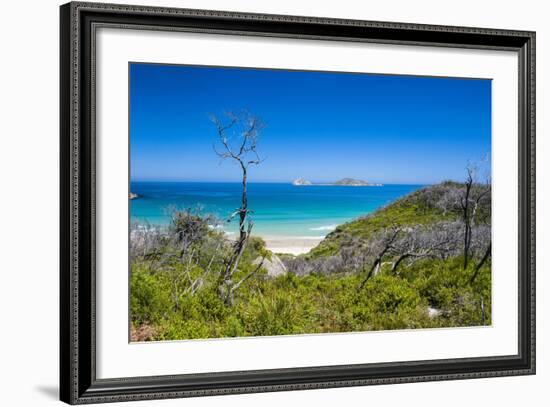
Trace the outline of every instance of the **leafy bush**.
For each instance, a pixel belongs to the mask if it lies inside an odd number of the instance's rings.
[[[173,305],[173,301],[170,297],[170,290],[166,281],[163,280],[161,276],[155,275],[148,273],[146,268],[135,264],[132,268],[130,287],[131,297],[131,316],[132,322],[136,327],[145,324],[158,324],[172,312]]]

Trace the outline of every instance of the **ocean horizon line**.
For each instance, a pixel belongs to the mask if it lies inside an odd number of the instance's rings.
[[[233,181],[219,180],[221,181],[205,180],[166,180],[144,179],[131,179],[129,183],[145,183],[149,182],[153,183],[188,183],[221,184],[242,184],[242,180]],[[369,182],[382,184],[386,186],[391,185],[397,185],[426,186],[435,185],[443,181],[433,183],[417,182],[392,182],[370,181]],[[246,184],[292,184],[293,180],[285,181],[276,181],[256,180],[252,181],[248,180]],[[314,185],[306,185],[309,186],[348,186],[346,185],[332,185],[330,181],[324,180],[322,181],[312,181]]]

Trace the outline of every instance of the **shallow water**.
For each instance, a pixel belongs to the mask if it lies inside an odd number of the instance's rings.
[[[393,184],[374,187],[326,186],[295,186],[289,183],[248,183],[248,207],[253,211],[254,226],[253,233],[258,235],[265,236],[323,237],[338,225],[367,214],[409,193],[422,187],[422,185],[399,185]],[[188,208],[199,209],[202,214],[213,214],[225,221],[240,205],[242,184],[238,183],[172,182],[131,182],[131,192],[138,194],[139,198],[131,201],[131,221],[159,225],[169,224],[171,208],[183,209]],[[229,233],[235,233],[237,229],[237,219],[230,222],[223,222],[222,228]]]

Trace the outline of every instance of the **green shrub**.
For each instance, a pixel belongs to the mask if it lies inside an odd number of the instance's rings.
[[[166,281],[165,281],[157,275],[150,275],[145,268],[138,265],[134,264],[131,275],[130,286],[130,310],[132,323],[137,326],[144,324],[157,324],[165,318],[172,310],[174,304],[170,294],[170,288]]]
[[[358,299],[354,305],[354,317],[359,325],[365,328],[374,330],[387,329],[401,329],[416,328],[429,323],[427,312],[428,303],[408,281],[396,276],[385,274],[381,274],[369,280],[362,291],[358,295]]]

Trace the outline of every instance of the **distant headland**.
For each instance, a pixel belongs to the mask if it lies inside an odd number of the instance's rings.
[[[383,186],[383,184],[377,183],[372,183],[364,180],[360,180],[351,178],[344,178],[335,182],[329,183],[312,183],[311,181],[301,178],[293,180],[292,184],[296,186],[313,186],[311,185],[320,186]]]

